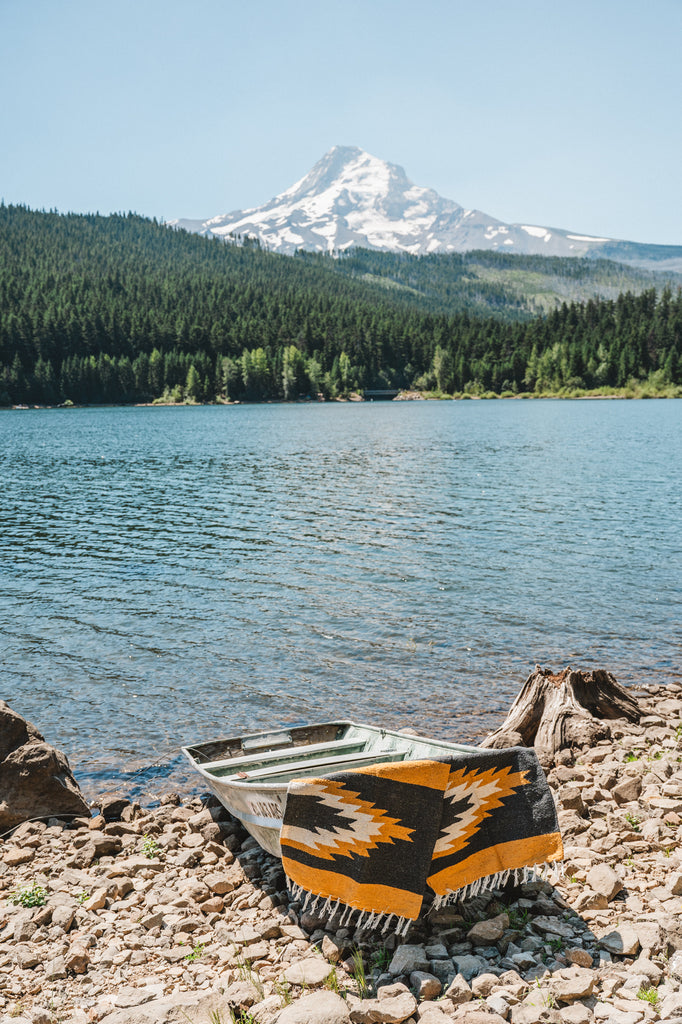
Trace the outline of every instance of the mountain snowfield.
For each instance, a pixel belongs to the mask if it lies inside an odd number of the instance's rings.
[[[173,226],[206,235],[226,238],[237,235],[256,237],[271,251],[292,255],[297,249],[333,253],[357,246],[386,251],[400,251],[417,255],[459,252],[480,249],[531,255],[604,257],[660,270],[682,270],[682,247],[645,245],[567,232],[566,230],[523,224],[507,224],[477,210],[466,209],[429,188],[413,185],[401,167],[382,160],[356,147],[334,146],[302,179],[260,207],[224,214],[203,221],[183,219],[168,222]]]

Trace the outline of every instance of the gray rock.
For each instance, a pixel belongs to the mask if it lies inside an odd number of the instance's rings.
[[[562,1021],[566,1024],[589,1024],[592,1020],[592,1014],[588,1007],[578,1001],[565,1007],[561,1008],[560,1013]]]
[[[320,957],[309,957],[292,964],[285,971],[283,975],[284,979],[291,984],[304,985],[311,987],[322,984],[332,971],[332,965]]]
[[[260,992],[250,980],[238,980],[229,985],[224,993],[224,999],[231,1008],[242,1010],[246,1010],[262,999],[262,988]]]
[[[611,953],[623,956],[630,956],[636,954],[640,947],[639,939],[632,925],[625,923],[618,928],[606,934],[599,940],[599,944],[606,950]]]
[[[467,939],[475,946],[487,946],[493,944],[501,938],[505,931],[509,926],[509,919],[507,915],[503,913],[491,919],[476,923],[467,934]]]
[[[486,1004],[492,1012],[499,1015],[504,1018],[508,1017],[510,1010],[510,1006],[509,1004],[502,994],[494,993],[486,997]]]
[[[133,988],[125,987],[116,992],[113,1000],[113,1004],[116,1008],[127,1009],[139,1006],[148,1003],[162,995],[163,991],[163,985],[149,985]]]
[[[64,932],[68,932],[72,925],[76,914],[77,905],[75,903],[71,904],[64,903],[54,908],[52,914],[52,924],[63,929]]]
[[[22,911],[16,915],[13,925],[13,941],[16,943],[28,942],[37,930],[37,925],[30,911]]]
[[[515,969],[524,972],[529,970],[536,966],[537,962],[534,956],[530,952],[522,951],[509,957]]]
[[[221,1020],[226,1021],[230,1019],[229,1010],[220,996],[215,993],[180,993],[164,998],[157,998],[164,986],[153,985],[138,990],[142,999],[128,1007],[116,1009],[102,1018],[101,1024],[203,1024],[219,1015]],[[155,997],[148,998],[149,991],[155,993]]]
[[[550,990],[557,999],[563,1002],[570,1003],[588,996],[592,994],[595,984],[595,975],[591,970],[574,966],[554,972],[550,982]]]
[[[15,962],[20,969],[24,970],[33,968],[42,962],[43,957],[36,948],[24,943],[17,945],[14,951]]]
[[[668,962],[668,971],[671,976],[678,981],[682,982],[682,952],[676,951],[670,958]]]
[[[633,776],[626,779],[614,787],[611,792],[614,798],[618,804],[627,803],[638,800],[642,790],[642,779],[638,776]]]
[[[494,988],[499,985],[499,981],[497,975],[489,973],[483,973],[472,979],[471,988],[474,996],[484,998],[490,996]]]
[[[252,1006],[249,1011],[252,1020],[259,1024],[270,1024],[278,1015],[282,1006],[280,995],[273,995],[265,998]]]
[[[475,975],[482,972],[488,965],[479,957],[468,954],[464,954],[463,956],[453,957],[453,962],[457,971],[468,981]]]
[[[419,1020],[420,1024],[452,1024],[452,1018],[442,1010],[435,1004],[431,1004],[422,1013],[421,1006],[419,1009]]]
[[[90,810],[71,771],[66,756],[45,742],[43,737],[33,725],[0,701],[0,823],[0,832],[4,832],[30,819],[60,815],[90,818]]]
[[[587,874],[587,884],[595,893],[600,893],[609,901],[613,899],[621,890],[623,886],[622,880],[610,866],[606,864],[597,864]]]
[[[666,948],[667,942],[667,937],[665,931],[657,921],[639,921],[634,926],[642,948],[652,954],[659,954]]]
[[[330,991],[320,991],[306,996],[284,1008],[276,1019],[277,1024],[350,1024],[351,1020],[348,1005],[339,995]]]
[[[558,936],[564,938],[571,938],[575,935],[573,926],[565,922],[554,916],[539,916],[533,919],[532,924],[534,929],[543,933],[549,933],[553,936]]]
[[[441,993],[442,989],[442,984],[440,980],[432,974],[421,971],[415,971],[410,974],[410,984],[415,994],[420,1001],[436,999]]]
[[[429,960],[439,960],[448,959],[448,951],[446,947],[443,943],[437,943],[425,947],[425,953]]]
[[[444,995],[451,1000],[455,1005],[460,1005],[471,1001],[473,997],[473,993],[464,976],[460,973],[455,978],[448,987]]]
[[[389,973],[395,977],[402,975],[409,975],[415,971],[429,972],[429,963],[422,946],[406,944],[398,947],[394,954],[388,969]]]
[[[164,914],[161,912],[157,912],[143,918],[140,922],[143,928],[150,930],[156,927],[160,927],[164,921]]]
[[[47,962],[45,969],[45,976],[46,980],[58,980],[66,977],[66,964],[63,956],[58,956]]]
[[[406,990],[389,998],[367,999],[360,1000],[354,1004],[350,1012],[350,1017],[354,1024],[400,1024],[415,1014],[418,1005],[415,996]]]

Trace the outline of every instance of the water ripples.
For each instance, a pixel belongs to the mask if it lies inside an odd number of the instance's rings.
[[[679,480],[682,474],[681,402],[478,402],[153,409],[45,410],[0,414],[0,627],[6,699],[67,752],[85,785],[162,760],[149,774],[158,784],[187,785],[175,752],[181,743],[263,726],[345,717],[419,729],[449,739],[470,740],[500,719],[533,663],[608,667],[625,683],[679,673],[681,536]]]

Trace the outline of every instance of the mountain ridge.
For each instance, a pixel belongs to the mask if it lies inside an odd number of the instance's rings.
[[[488,250],[530,255],[605,258],[644,268],[671,271],[682,271],[682,246],[660,246],[582,234],[565,229],[520,223],[506,223],[477,209],[468,209],[429,188],[413,184],[401,166],[384,161],[355,146],[333,146],[302,178],[261,206],[231,212],[202,220],[179,219],[168,222],[171,226],[227,240],[236,236],[255,237],[271,251],[292,255],[297,249],[335,254],[356,247],[421,255]]]

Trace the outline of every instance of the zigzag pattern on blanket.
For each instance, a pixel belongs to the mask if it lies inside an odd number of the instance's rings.
[[[458,898],[477,884],[488,888],[509,872],[561,860],[563,852],[553,799],[534,752],[524,747],[505,750],[483,750],[441,759],[376,765],[315,779],[299,779],[290,784],[281,838],[283,865],[290,882],[313,899],[328,900],[328,906],[362,911],[373,924],[385,922],[387,914],[399,918],[399,930],[418,916],[427,884],[435,892],[438,903]]]

